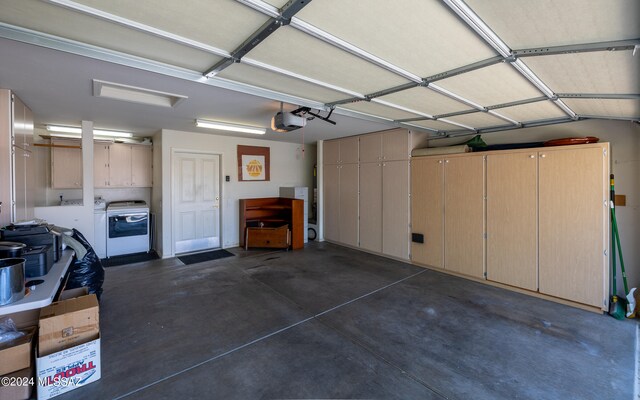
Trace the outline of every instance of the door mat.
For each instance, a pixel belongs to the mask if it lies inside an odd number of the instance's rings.
[[[220,250],[211,251],[200,253],[187,255],[183,256],[179,256],[178,259],[186,265],[219,259],[228,257],[235,256],[234,254],[226,250],[222,249]]]
[[[115,256],[107,258],[101,260],[103,267],[111,267],[148,261],[159,259],[158,255],[153,249],[149,252],[136,253],[132,254]]]

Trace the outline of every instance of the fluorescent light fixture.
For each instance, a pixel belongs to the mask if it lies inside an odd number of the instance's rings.
[[[196,119],[196,126],[202,128],[214,129],[227,131],[247,133],[256,134],[266,134],[266,128],[256,127],[236,124],[232,124],[223,122],[198,119]]]
[[[93,79],[93,96],[98,97],[102,97],[137,103],[173,108],[189,97],[180,95],[163,92],[137,87],[104,81]]]
[[[79,127],[62,126],[54,125],[46,125],[47,131],[57,133],[62,133],[73,134],[76,136],[70,135],[66,135],[65,137],[79,137],[83,130]],[[126,137],[128,138],[133,137],[133,133],[129,132],[114,131],[108,130],[94,129],[93,132],[94,136],[121,137]],[[63,137],[59,135],[51,135],[54,136]]]

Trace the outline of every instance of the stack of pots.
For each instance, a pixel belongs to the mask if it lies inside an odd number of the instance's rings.
[[[25,296],[25,258],[20,258],[26,245],[22,243],[12,242],[0,242],[0,306],[9,304],[17,301],[21,299]]]

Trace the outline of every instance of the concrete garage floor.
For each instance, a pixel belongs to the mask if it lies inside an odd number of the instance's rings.
[[[412,399],[633,399],[637,324],[568,307],[326,243],[311,243],[302,251],[262,253],[233,249],[240,256],[185,266],[177,258],[108,268],[100,314],[102,342],[102,380],[58,397],[62,400],[117,398],[146,399],[206,398],[217,399],[307,399],[311,398]]]

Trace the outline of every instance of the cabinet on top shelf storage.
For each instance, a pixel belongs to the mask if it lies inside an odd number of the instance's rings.
[[[340,164],[357,163],[359,155],[358,150],[358,137],[349,137],[343,139],[326,141],[324,142],[323,151],[323,160],[324,164]]]
[[[379,133],[374,133],[360,136],[360,158],[360,162],[373,162],[399,160],[407,160],[410,152],[409,147],[409,132],[405,129],[396,129]]]

